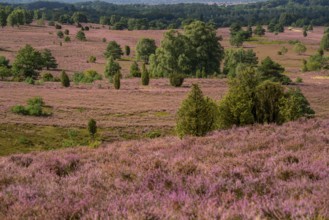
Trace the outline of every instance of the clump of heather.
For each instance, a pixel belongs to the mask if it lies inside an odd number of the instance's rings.
[[[182,140],[172,137],[149,140],[119,142],[97,149],[79,148],[9,156],[0,158],[0,217],[7,219],[74,219],[78,218],[87,219],[229,219],[329,219],[329,120],[312,119],[286,123],[282,126],[272,125],[258,125],[234,128],[213,133],[203,138],[188,137]]]

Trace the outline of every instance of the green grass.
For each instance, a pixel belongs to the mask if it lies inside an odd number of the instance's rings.
[[[268,40],[267,38],[257,37],[253,37],[251,38],[246,42],[254,44],[269,45],[285,44],[287,43],[286,41],[272,40]]]
[[[88,146],[90,143],[90,139],[88,131],[84,128],[73,128],[50,126],[45,126],[26,124],[0,124],[0,156],[3,156],[18,153],[26,153],[36,151],[52,150],[71,147],[84,146]],[[170,127],[113,127],[111,128],[99,128],[97,136],[96,135],[97,142],[109,142],[125,140],[132,140],[144,138],[152,138],[174,134],[174,129]]]

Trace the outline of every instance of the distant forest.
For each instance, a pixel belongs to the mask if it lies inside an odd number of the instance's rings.
[[[21,8],[28,11],[34,19],[44,19],[64,23],[90,22],[111,25],[111,29],[161,29],[180,28],[194,20],[199,20],[212,23],[217,27],[227,27],[234,23],[238,23],[243,26],[261,24],[261,25],[278,24],[288,26],[302,27],[308,25],[329,25],[329,0],[270,0],[270,1],[246,4],[226,6],[199,4],[154,5],[144,5],[140,4],[130,5],[118,5],[99,1],[78,3],[72,4],[56,2],[37,2],[26,4],[17,4],[7,5],[3,3],[0,7],[0,13],[8,15],[16,8]]]

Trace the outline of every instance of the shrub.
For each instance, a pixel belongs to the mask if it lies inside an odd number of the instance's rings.
[[[296,43],[293,48],[293,49],[296,53],[300,55],[306,52],[307,48],[306,47],[303,43]]]
[[[310,117],[314,115],[315,113],[313,109],[311,108],[309,103],[305,97],[302,93],[299,88],[294,88],[296,89],[289,89],[289,91],[285,93],[284,97],[281,98],[280,103],[280,113],[281,121],[284,122],[295,120],[302,117]]]
[[[170,84],[175,87],[179,87],[182,86],[182,85],[184,81],[184,75],[180,74],[171,74],[170,79]]]
[[[295,82],[298,83],[302,83],[303,81],[304,80],[300,77],[297,77]]]
[[[84,29],[85,31],[89,31],[89,27],[87,26],[85,26]]]
[[[65,35],[69,35],[69,30],[67,29],[65,29],[64,32]]]
[[[46,50],[42,51],[41,55],[43,60],[43,65],[48,71],[51,68],[57,68],[58,65],[55,58],[52,54],[50,50],[48,49],[44,49]]]
[[[81,41],[86,41],[86,37],[84,32],[83,31],[79,31],[78,33],[77,31],[76,38]]]
[[[135,77],[141,77],[141,72],[137,62],[135,60],[130,67],[130,76]]]
[[[104,43],[108,40],[105,38],[103,38],[102,41]]]
[[[54,76],[50,73],[45,73],[42,75],[42,79],[46,82],[54,81]]]
[[[110,41],[108,44],[108,45],[104,54],[106,57],[107,58],[111,57],[112,56],[114,60],[119,59],[120,59],[123,54],[121,47],[116,41]]]
[[[88,131],[92,139],[94,139],[95,135],[97,132],[97,123],[94,119],[90,119],[88,123]]]
[[[35,80],[31,77],[27,77],[25,80],[26,83],[32,85],[34,85],[35,84]]]
[[[96,61],[96,57],[94,56],[90,56],[88,60],[89,63],[95,63]]]
[[[137,59],[142,61],[146,63],[150,62],[149,61],[149,57],[151,54],[155,54],[156,46],[155,41],[154,39],[144,38],[139,40],[136,46],[136,55]]]
[[[324,50],[329,51],[329,33],[325,33],[323,37],[322,38],[320,45],[320,48]]]
[[[74,73],[73,78],[73,80],[75,84],[84,83],[92,83],[97,80],[101,80],[102,79],[101,75],[100,75],[94,70],[87,70],[83,72],[78,72]]]
[[[0,64],[0,79],[3,80],[8,77],[12,76],[12,72],[11,69],[5,66],[1,66]]]
[[[129,56],[130,54],[130,48],[127,44],[125,47],[125,52],[126,56]]]
[[[266,57],[261,63],[261,64],[258,68],[259,73],[260,73],[263,80],[271,80],[276,82],[280,82],[283,84],[288,84],[291,82],[290,78],[283,74],[283,72],[286,70],[281,65],[273,61],[270,57]]]
[[[119,63],[114,60],[112,56],[110,56],[107,61],[107,64],[106,65],[104,74],[105,76],[106,77],[111,79],[116,73],[120,73],[121,67]]]
[[[264,81],[252,68],[248,68],[243,71],[239,72],[236,78],[229,79],[229,91],[221,101],[219,105],[219,127],[223,128],[227,128],[237,124],[238,126],[256,123],[281,123],[310,115],[315,112],[311,110],[308,102],[299,90],[295,91],[284,92],[283,86],[269,80]]]
[[[65,71],[62,71],[61,74],[61,84],[65,87],[69,87],[70,85],[70,80],[68,76]]]
[[[65,42],[70,42],[71,40],[72,39],[68,36],[65,36],[64,39]]]
[[[55,22],[53,21],[49,21],[48,24],[48,26],[55,26]]]
[[[216,116],[218,115],[217,108],[216,104],[208,98],[204,97],[202,92],[198,85],[193,84],[190,92],[187,98],[183,101],[179,110],[178,109],[176,124],[176,129],[179,136],[182,137],[186,135],[203,136],[216,127]]]
[[[119,73],[116,73],[114,76],[114,83],[113,81],[114,85],[114,88],[117,90],[121,89],[120,88],[120,77],[121,77]]]
[[[27,106],[23,106],[19,105],[12,107],[12,112],[18,114],[36,116],[41,116],[50,115],[43,111],[43,108],[45,104],[42,98],[40,97],[35,97],[30,99],[29,99],[27,103]]]
[[[142,85],[146,86],[149,85],[150,77],[149,78],[149,73],[145,65],[145,64],[144,62],[142,69],[141,79],[142,81]]]
[[[58,24],[55,24],[55,29],[62,29],[62,26]]]
[[[64,33],[62,31],[58,31],[57,34],[57,35],[59,38],[63,38],[64,37]]]
[[[0,66],[9,67],[9,63],[10,61],[4,56],[0,56]]]

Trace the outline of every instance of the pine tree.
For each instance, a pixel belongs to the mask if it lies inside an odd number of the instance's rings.
[[[149,78],[149,73],[145,65],[145,64],[144,62],[142,69],[142,76],[141,74],[142,81],[142,85],[146,86],[149,85],[150,77]]]
[[[208,98],[204,97],[202,92],[198,85],[194,84],[193,83],[191,91],[186,99],[182,103],[177,115],[176,128],[178,135],[181,137],[185,136],[185,135],[202,136],[206,135],[207,133],[215,128],[216,116],[218,113],[216,104]]]
[[[127,44],[125,47],[125,52],[126,56],[129,56],[130,54],[130,48]]]
[[[42,55],[44,67],[48,70],[51,68],[57,68],[58,65],[55,58],[53,56],[50,50],[49,49],[45,49],[42,53],[41,55]]]
[[[69,87],[70,85],[70,81],[68,76],[65,71],[62,71],[61,76],[61,82],[64,87]]]
[[[329,51],[329,33],[325,33],[323,37],[322,38],[320,45],[320,48],[324,50]]]

